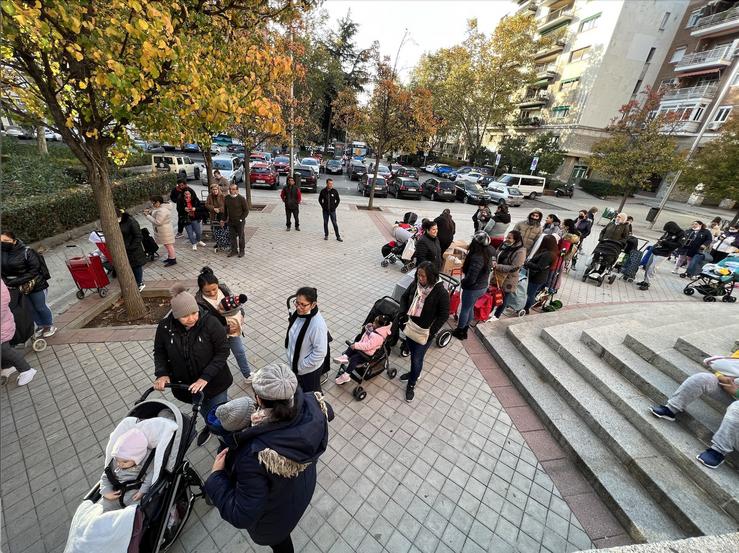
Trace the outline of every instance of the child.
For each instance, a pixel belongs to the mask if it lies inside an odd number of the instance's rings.
[[[366,325],[365,330],[360,340],[350,345],[342,356],[335,358],[335,362],[348,365],[342,374],[341,370],[335,381],[338,384],[348,383],[351,378],[351,374],[356,367],[363,359],[362,354],[369,356],[373,355],[383,344],[385,340],[391,332],[391,322],[388,316],[380,315],[375,318],[373,322]]]
[[[209,431],[217,436],[223,447],[234,447],[237,445],[233,438],[233,434],[238,432],[252,425],[252,417],[255,412],[255,403],[253,399],[245,396],[227,402],[213,408],[207,415],[207,423]]]
[[[103,513],[122,508],[120,499],[123,485],[135,482],[144,468],[142,464],[149,456],[148,439],[142,431],[136,428],[131,428],[119,437],[114,444],[112,450],[112,460],[101,477],[100,484],[100,491],[103,498]],[[147,470],[139,488],[124,490],[122,506],[126,506],[137,503],[141,500],[151,486],[153,478],[153,471]]]

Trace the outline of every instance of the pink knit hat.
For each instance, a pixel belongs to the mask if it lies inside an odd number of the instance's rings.
[[[145,434],[140,430],[136,428],[132,428],[120,436],[113,445],[112,452],[112,457],[123,460],[132,460],[138,465],[143,461],[146,456],[148,448],[148,440]]]

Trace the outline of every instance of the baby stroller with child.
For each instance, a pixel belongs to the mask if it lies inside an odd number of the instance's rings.
[[[589,265],[586,269],[582,277],[582,281],[585,282],[589,279],[597,281],[597,286],[601,287],[606,278],[611,285],[618,276],[613,271],[615,265],[623,248],[622,242],[614,240],[602,240],[595,248]]]
[[[722,302],[733,303],[737,301],[737,297],[732,294],[737,282],[739,284],[739,254],[727,257],[717,264],[706,264],[699,275],[686,285],[683,291],[685,295],[692,296],[697,291],[704,296],[702,301],[709,302],[715,302],[720,297]]]
[[[393,233],[394,239],[383,246],[381,251],[383,256],[381,263],[381,267],[387,267],[391,264],[395,264],[398,260],[402,260],[401,272],[405,273],[412,269],[415,265],[415,261],[412,256],[414,250],[412,241],[416,238],[418,230],[416,223],[418,218],[417,214],[410,212],[405,212],[402,222],[396,221]]]
[[[203,481],[185,456],[195,436],[195,423],[203,398],[202,392],[194,396],[191,415],[184,414],[171,402],[164,399],[148,399],[154,388],[149,388],[111,434],[111,438],[106,450],[106,468],[112,461],[111,453],[115,439],[135,426],[147,436],[149,450],[137,482],[115,482],[116,490],[135,490],[145,475],[146,468],[154,472],[151,486],[138,503],[116,510],[103,512],[100,481],[87,493],[74,515],[64,553],[157,553],[169,549],[182,532],[197,499],[202,497],[208,502],[203,489]],[[165,387],[187,390],[188,385],[171,383]]]

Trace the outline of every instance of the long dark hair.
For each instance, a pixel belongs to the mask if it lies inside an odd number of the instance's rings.
[[[202,290],[206,285],[215,284],[219,284],[219,281],[210,267],[206,266],[201,269],[201,270],[197,278],[198,289]]]
[[[552,235],[545,235],[542,240],[540,247],[541,250],[550,252],[552,255],[557,256],[558,252],[558,242],[556,238]]]
[[[433,286],[438,282],[439,278],[439,272],[436,266],[430,261],[423,261],[418,267],[416,271],[416,283],[418,280],[418,271],[422,269],[427,278],[427,282],[429,286]]]
[[[471,242],[469,249],[462,266],[462,272],[466,273],[471,262],[471,258],[476,255],[482,255],[484,262],[484,267],[489,267],[491,262],[492,254],[490,247],[477,240],[473,239]]]
[[[294,401],[292,399],[288,400],[268,400],[260,396],[259,398],[262,407],[272,409],[271,414],[274,422],[279,422],[292,420],[297,415],[297,408]]]

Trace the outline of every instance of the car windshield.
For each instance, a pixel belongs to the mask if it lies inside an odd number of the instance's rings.
[[[406,169],[405,171],[408,175],[412,175],[413,176],[417,175],[417,170],[415,169]]]
[[[212,160],[213,169],[232,171],[233,169],[233,162],[229,160]]]
[[[469,192],[471,192],[481,194],[483,193],[483,188],[479,185],[480,184],[467,182],[465,185],[465,189]]]
[[[294,173],[302,178],[303,177],[311,177],[313,173],[310,169],[299,169],[294,171]]]
[[[382,177],[378,176],[376,179],[372,177],[368,179],[368,182],[373,183],[378,186],[381,186],[385,184],[385,180],[384,177]]]
[[[275,158],[275,163],[289,163],[289,158],[287,157],[279,157]]]
[[[442,189],[447,190],[454,190],[455,186],[454,182],[450,181],[440,181],[438,186]]]
[[[341,162],[337,160],[330,160],[327,164],[332,166],[341,165]]]
[[[509,175],[504,175],[498,178],[498,182],[509,185],[512,184],[517,184],[518,182],[518,177],[516,177]]]
[[[301,163],[301,164],[314,166],[319,164],[318,160],[311,158],[304,158]]]
[[[389,173],[390,171],[388,167],[382,164],[378,166],[378,172],[381,173]]]
[[[259,166],[255,167],[252,167],[251,170],[254,173],[269,173],[269,169],[268,167],[264,167]]]
[[[447,165],[438,165],[437,167],[437,171],[451,171],[452,169],[453,168]]]
[[[507,187],[508,193],[509,195],[514,196],[522,196],[522,194],[518,188],[516,187]]]
[[[415,180],[409,179],[402,179],[400,182],[400,184],[402,184],[406,186],[411,186],[416,187],[419,185],[418,184]]]

